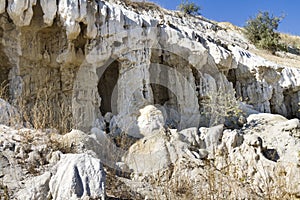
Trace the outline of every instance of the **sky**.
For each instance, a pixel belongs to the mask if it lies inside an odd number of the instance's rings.
[[[279,32],[287,33],[300,36],[300,0],[189,0],[189,2],[193,2],[201,7],[201,14],[205,17],[209,19],[221,22],[222,21],[226,21],[238,26],[244,26],[247,20],[251,17],[255,17],[259,11],[267,11],[275,16],[280,16],[285,15],[285,18],[281,22],[278,28]],[[162,7],[173,10],[176,10],[178,5],[181,3],[181,0],[151,0],[156,3]]]

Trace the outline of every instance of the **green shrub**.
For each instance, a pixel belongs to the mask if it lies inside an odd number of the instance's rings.
[[[201,8],[199,6],[194,3],[190,2],[187,0],[183,1],[182,2],[178,7],[178,9],[184,13],[184,14],[195,15],[200,14],[200,12]]]
[[[259,12],[256,16],[255,18],[250,18],[247,22],[246,26],[245,27],[245,34],[251,42],[257,46],[257,47],[265,49],[270,51],[274,53],[277,50],[281,47],[279,43],[279,39],[280,39],[279,33],[276,32],[277,29],[279,24],[283,18],[284,17],[275,17],[272,15],[270,16],[268,12]]]

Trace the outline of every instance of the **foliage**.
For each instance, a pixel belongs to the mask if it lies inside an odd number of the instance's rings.
[[[246,26],[245,27],[245,33],[249,40],[253,43],[258,47],[261,48],[274,52],[282,47],[279,43],[280,35],[276,31],[278,27],[279,24],[283,18],[283,16],[279,17],[278,17],[271,15],[267,12],[259,12],[256,16],[255,18],[250,18],[247,22]]]
[[[205,117],[208,121],[206,122],[209,127],[215,126],[221,124],[225,124],[225,126],[233,128],[237,128],[243,125],[241,121],[244,113],[243,112],[240,108],[239,104],[235,97],[235,93],[234,92],[230,93],[226,93],[224,92],[224,88],[221,88],[223,89],[209,91],[203,97],[201,102],[202,110],[201,114],[205,116]]]
[[[200,12],[201,8],[199,6],[194,3],[190,2],[187,0],[183,1],[182,2],[178,7],[178,9],[184,13],[184,14],[195,15],[200,14]]]

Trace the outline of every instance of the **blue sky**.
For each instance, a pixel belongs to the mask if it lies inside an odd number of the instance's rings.
[[[278,29],[280,32],[289,33],[295,35],[300,35],[300,0],[197,0],[190,0],[190,2],[193,2],[200,6],[202,10],[200,11],[203,16],[209,19],[220,21],[227,21],[232,23],[238,26],[244,26],[246,21],[250,16],[254,16],[260,11],[269,11],[269,13],[278,16],[283,15],[284,13],[285,17],[280,24]],[[175,10],[182,0],[151,0],[154,2],[165,8]]]

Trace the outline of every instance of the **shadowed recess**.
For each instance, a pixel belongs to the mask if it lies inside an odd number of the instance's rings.
[[[117,93],[118,88],[117,87],[117,83],[119,76],[120,64],[118,61],[114,61],[106,68],[104,72],[100,78],[98,85],[98,91],[101,98],[101,103],[100,110],[102,115],[104,115],[108,112],[112,112],[113,114],[117,114]],[[116,95],[112,97],[113,92],[114,91]]]

